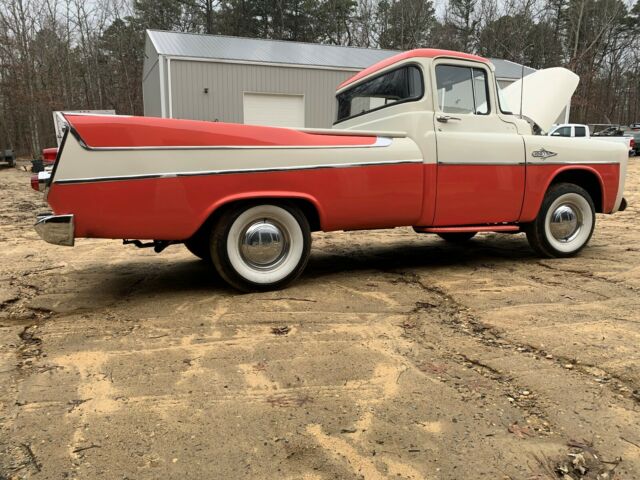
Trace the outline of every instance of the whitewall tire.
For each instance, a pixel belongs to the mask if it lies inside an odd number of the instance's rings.
[[[261,291],[282,288],[300,275],[306,266],[310,252],[311,240],[309,224],[303,213],[295,205],[284,204],[248,204],[235,206],[225,212],[213,227],[210,239],[211,257],[216,268],[220,274],[229,284],[242,291]]]
[[[545,195],[542,205],[537,217],[526,229],[527,237],[532,248],[545,257],[568,257],[576,254],[587,245],[592,235],[595,225],[595,210],[593,201],[588,193],[579,186],[568,183],[560,183],[551,186]]]

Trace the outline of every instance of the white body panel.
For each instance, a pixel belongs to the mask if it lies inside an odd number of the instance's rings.
[[[59,162],[54,181],[59,182],[80,181],[143,177],[163,177],[217,173],[231,173],[296,169],[303,169],[408,163],[421,163],[423,159],[415,143],[409,138],[393,138],[379,137],[375,144],[362,146],[308,147],[200,147],[103,148],[89,149],[82,146],[74,135],[68,133],[63,152],[63,161]]]

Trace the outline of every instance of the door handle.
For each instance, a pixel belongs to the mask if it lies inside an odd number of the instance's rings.
[[[457,121],[461,121],[461,118],[448,115],[437,115],[436,118],[437,121],[442,123],[446,123],[450,121],[451,120]]]

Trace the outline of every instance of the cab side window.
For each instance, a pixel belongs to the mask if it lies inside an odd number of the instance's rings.
[[[424,87],[420,68],[414,65],[407,65],[382,74],[341,93],[337,97],[338,106],[337,111],[337,123],[344,120],[376,110],[401,103],[418,100],[423,97]]]
[[[585,137],[586,135],[586,127],[582,126],[576,126],[574,127],[575,133],[575,137]]]
[[[489,113],[488,81],[486,71],[480,68],[446,65],[436,65],[436,78],[438,97],[438,104],[440,111],[447,113],[468,114],[485,115]]]
[[[571,135],[571,128],[570,126],[567,126],[559,128],[552,133],[552,136],[557,136],[570,137]]]

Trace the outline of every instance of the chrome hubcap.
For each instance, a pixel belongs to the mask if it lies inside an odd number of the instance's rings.
[[[569,242],[577,236],[582,226],[582,217],[579,208],[571,204],[565,203],[556,208],[551,215],[549,229],[554,238],[559,241],[564,243]]]
[[[239,248],[242,259],[253,268],[261,270],[269,270],[274,268],[281,264],[288,254],[290,247],[290,240],[286,229],[281,226],[278,222],[270,219],[262,219],[249,224],[243,231],[239,238],[240,243]]]

